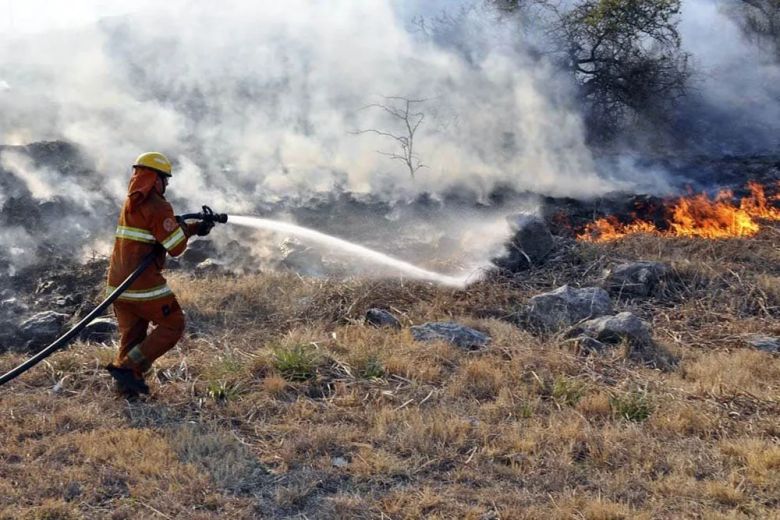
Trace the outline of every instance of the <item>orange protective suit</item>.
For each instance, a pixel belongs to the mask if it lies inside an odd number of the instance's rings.
[[[115,302],[114,307],[121,336],[119,349],[114,366],[131,369],[139,379],[151,367],[152,363],[176,344],[183,334],[185,323],[184,315],[175,297],[161,273],[165,262],[166,252],[172,256],[179,256],[186,248],[188,238],[198,225],[179,224],[176,220],[171,206],[156,187],[158,175],[153,171],[139,167],[135,172],[130,182],[127,198],[120,213],[114,247],[109,267],[108,288],[109,293],[133,272],[145,256],[152,252],[157,244],[161,244],[157,258]],[[147,334],[149,323],[155,324],[155,328]]]

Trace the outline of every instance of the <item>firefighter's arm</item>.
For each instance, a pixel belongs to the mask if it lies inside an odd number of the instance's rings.
[[[159,208],[152,217],[151,230],[155,238],[168,252],[172,256],[176,257],[183,253],[186,248],[189,235],[189,226],[185,224],[180,224],[175,217],[172,208],[168,203],[159,205]]]

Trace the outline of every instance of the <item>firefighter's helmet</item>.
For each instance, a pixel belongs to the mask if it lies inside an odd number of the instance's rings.
[[[147,152],[138,156],[133,166],[136,167],[144,167],[149,168],[169,177],[172,175],[172,165],[166,156],[158,152]]]

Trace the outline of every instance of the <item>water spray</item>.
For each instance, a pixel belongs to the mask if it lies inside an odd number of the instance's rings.
[[[308,240],[330,247],[335,248],[394,270],[413,279],[426,280],[450,287],[457,288],[464,288],[469,281],[473,281],[474,277],[470,274],[456,277],[442,274],[423,269],[410,263],[355,243],[300,226],[275,220],[246,216],[231,216],[228,221],[232,224],[296,236]]]
[[[404,261],[360,245],[307,228],[274,220],[245,216],[229,216],[225,214],[215,213],[209,206],[203,206],[201,212],[185,214],[178,217],[178,221],[197,220],[213,223],[231,223],[237,225],[293,235],[330,247],[336,248],[395,270],[411,278],[430,281],[454,288],[464,288],[471,275],[458,277],[450,276],[426,270]],[[158,243],[153,250],[146,256],[135,270],[92,311],[71,329],[38,353],[10,371],[0,376],[0,386],[8,383],[72,341],[87,325],[106,310],[143,272],[154,260],[163,247]]]

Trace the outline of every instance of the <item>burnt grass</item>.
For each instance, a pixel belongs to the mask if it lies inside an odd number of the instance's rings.
[[[754,349],[744,339],[750,334],[780,336],[780,227],[776,223],[752,238],[713,241],[636,236],[603,245],[562,240],[547,264],[511,277],[492,275],[464,290],[443,289],[426,283],[391,280],[303,278],[293,274],[269,273],[243,276],[171,274],[170,279],[188,316],[188,333],[179,346],[160,359],[150,377],[153,397],[131,403],[117,397],[102,366],[113,357],[115,346],[77,342],[0,390],[0,518],[588,518],[774,518],[780,505],[780,357]],[[587,286],[597,283],[605,269],[624,260],[661,260],[671,265],[671,274],[653,296],[642,298],[613,295],[616,311],[631,311],[652,324],[654,341],[671,362],[633,358],[625,345],[591,356],[575,351],[561,334],[540,335],[523,327],[516,317],[530,296],[564,285]],[[444,343],[415,343],[407,327],[433,320],[454,320],[490,334],[493,343],[481,351],[464,351]],[[101,292],[106,261],[96,261],[81,268],[31,273],[21,290],[34,291],[42,279],[54,279],[90,302]],[[384,307],[400,318],[402,330],[371,328],[362,322],[370,307]],[[0,354],[2,372],[23,360],[22,353]]]

